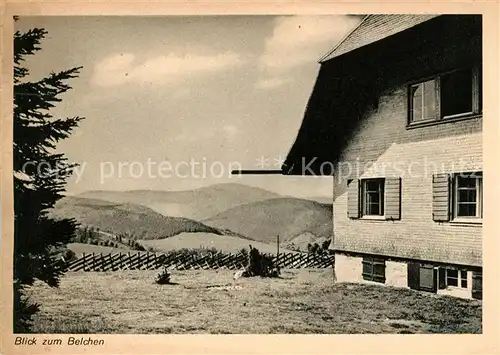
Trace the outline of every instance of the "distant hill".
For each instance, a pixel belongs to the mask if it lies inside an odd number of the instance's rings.
[[[163,239],[137,241],[147,249],[152,248],[158,252],[165,252],[176,249],[185,248],[214,248],[226,252],[237,252],[244,248],[248,250],[250,245],[262,252],[275,254],[277,250],[276,245],[255,241],[249,241],[249,240],[233,236],[221,235],[210,233],[182,233],[175,236]],[[293,252],[293,251],[280,248],[280,252]]]
[[[317,238],[330,238],[332,231],[332,205],[320,203],[308,200],[292,198],[278,198],[248,204],[232,208],[202,222],[207,225],[220,229],[228,229],[251,239],[267,243],[275,243],[277,234],[280,236],[280,244],[285,243],[305,233],[309,233]]]
[[[332,204],[333,202],[333,197],[331,196],[314,196],[312,197],[307,197],[303,199],[305,199],[314,201],[319,203],[326,204]]]
[[[74,218],[83,225],[96,227],[102,230],[116,235],[121,234],[132,234],[139,239],[157,239],[169,237],[184,232],[199,232],[220,233],[217,229],[207,226],[200,222],[185,218],[171,217],[164,216],[156,212],[151,209],[140,205],[117,203],[95,199],[68,196],[57,202],[55,208],[49,213],[56,218]]]
[[[82,243],[68,243],[67,248],[73,251],[79,258],[83,254],[89,254],[94,253],[96,254],[101,253],[106,254],[120,252],[124,253],[131,252],[137,252],[132,250],[128,249],[115,248],[111,247],[94,245]]]
[[[192,190],[180,191],[143,190],[121,191],[91,191],[80,194],[79,197],[104,200],[119,203],[130,203],[145,206],[165,216],[178,217],[183,217],[198,220],[206,219],[231,208],[249,203],[282,197],[281,195],[262,189],[241,184],[233,183],[229,183],[210,186]]]

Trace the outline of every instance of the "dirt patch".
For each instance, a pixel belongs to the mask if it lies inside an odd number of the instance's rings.
[[[206,289],[217,290],[239,290],[243,289],[243,287],[238,285],[216,285],[212,286],[206,286]]]

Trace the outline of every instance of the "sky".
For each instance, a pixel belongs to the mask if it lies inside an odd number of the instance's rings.
[[[360,16],[329,15],[325,16],[257,16],[69,17],[23,17],[16,24],[16,30],[25,31],[34,27],[44,27],[48,32],[39,52],[25,63],[31,72],[29,80],[37,80],[52,72],[82,66],[80,76],[69,82],[73,89],[62,96],[63,101],[51,112],[56,117],[85,116],[72,136],[59,144],[58,151],[65,153],[69,160],[81,164],[67,185],[68,195],[90,190],[131,190],[135,189],[184,190],[228,182],[242,183],[297,197],[332,196],[332,180],[327,177],[293,177],[276,175],[244,176],[229,175],[232,169],[279,169],[295,139],[319,69],[318,59],[332,48],[360,22]]]

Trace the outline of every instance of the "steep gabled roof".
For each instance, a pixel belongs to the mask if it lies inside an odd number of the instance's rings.
[[[368,15],[339,43],[318,61],[321,63],[341,55],[367,45],[383,39],[405,30],[436,17],[441,15],[410,15],[406,14],[402,15],[391,14],[389,15]]]

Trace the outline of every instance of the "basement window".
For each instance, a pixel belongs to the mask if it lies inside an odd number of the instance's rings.
[[[456,287],[461,288],[467,288],[467,271],[465,270],[450,269],[446,269],[446,286]]]
[[[479,113],[481,109],[481,76],[480,68],[474,67],[447,72],[409,85],[409,124],[414,125],[427,122],[439,121],[443,120],[468,116]]]
[[[362,276],[364,280],[377,282],[381,283],[385,283],[385,260],[381,258],[369,257],[364,257],[362,262],[363,266]]]

